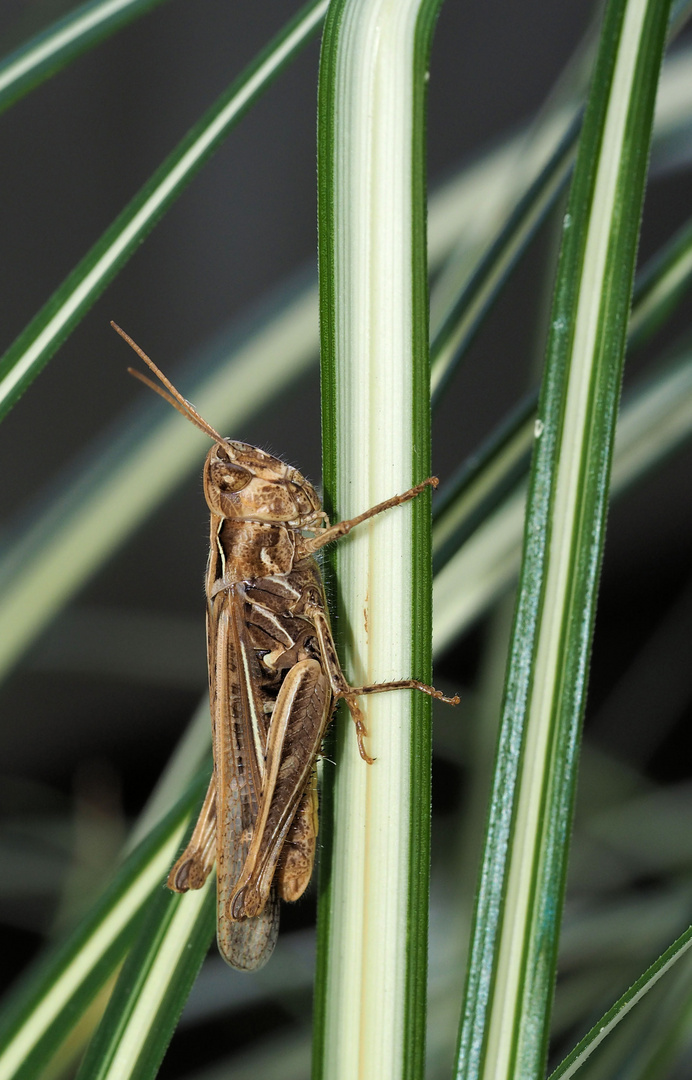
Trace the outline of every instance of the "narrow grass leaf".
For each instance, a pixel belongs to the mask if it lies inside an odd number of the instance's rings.
[[[433,571],[437,574],[462,547],[478,525],[494,513],[528,470],[534,439],[538,395],[536,391],[519,404],[473,455],[446,483],[435,503],[433,539]],[[635,281],[632,309],[628,327],[628,350],[634,349],[658,327],[679,304],[692,278],[692,221],[689,221],[646,265]],[[675,377],[667,364],[662,372],[663,382]],[[660,456],[642,447],[643,457],[655,460]]]
[[[438,403],[475,333],[514,267],[567,184],[574,160],[581,123],[581,115],[577,114],[572,119],[546,164],[541,167],[537,176],[526,176],[524,190],[520,190],[517,205],[500,229],[499,234],[479,262],[468,283],[451,307],[436,333],[431,346],[431,385],[433,406]]]
[[[689,288],[692,280],[692,218],[681,227],[670,241],[644,269],[635,284],[632,313],[629,330],[630,347],[635,348],[646,341],[663,323],[679,303]]]
[[[478,488],[473,484],[458,496],[459,516],[454,513],[457,504],[451,504],[449,518],[444,517],[433,530],[433,551],[441,558],[434,582],[434,654],[442,652],[500,597],[516,579],[520,567],[526,496],[523,483],[503,498],[491,513],[475,525],[476,509],[485,499],[487,506],[495,502],[486,480],[497,480],[499,469],[486,477],[481,473],[478,478]],[[634,388],[624,401],[617,427],[610,495],[616,496],[627,490],[647,472],[657,467],[692,436],[692,358],[687,350],[653,377]],[[449,558],[442,561],[449,544],[448,524],[459,537],[468,537]],[[520,429],[517,429],[516,449],[521,450]],[[468,511],[468,523],[462,515]]]
[[[261,52],[180,143],[92,248],[0,359],[0,419],[5,415],[160,218],[251,105],[317,29],[326,11],[328,0],[311,0]]]
[[[477,904],[458,1058],[459,1078],[539,1078],[545,1063],[576,768],[576,751],[584,697],[605,522],[611,457],[654,103],[670,5],[642,0],[613,0],[607,7],[564,226],[530,488],[523,564],[505,694],[496,768]]]
[[[535,417],[538,399],[537,394],[530,394],[497,428],[483,445],[457,471],[445,484],[435,505],[433,535],[433,569],[435,574],[439,573],[454,554],[460,550],[479,525],[489,517],[527,474],[534,440]]]
[[[575,1075],[597,1048],[645,995],[688,951],[692,945],[692,927],[690,927],[664,952],[599,1020],[573,1050],[550,1075],[549,1080],[566,1080]]]

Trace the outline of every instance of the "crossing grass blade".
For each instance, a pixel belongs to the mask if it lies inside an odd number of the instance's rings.
[[[28,974],[21,986],[14,990],[0,1021],[0,1077],[4,1080],[33,1080],[47,1065],[123,958],[135,938],[152,895],[162,890],[165,876],[178,849],[193,810],[200,802],[208,781],[208,768],[193,780],[175,806],[130,855],[116,874],[111,886],[107,889],[89,914],[58,948],[44,957]]]
[[[164,0],[94,0],[79,6],[35,36],[0,61],[0,114],[31,90],[69,63],[83,52],[97,44],[128,23],[160,4]]]
[[[318,28],[327,8],[327,0],[311,0],[258,55],[183,139],[101,237],[0,359],[0,420],[7,413],[163,214],[253,103]]]
[[[161,888],[151,901],[137,937],[132,946],[102,1020],[89,1046],[76,1080],[148,1080],[156,1075],[194,981],[214,935],[216,908],[215,876],[211,875],[202,889],[182,895]]]
[[[690,927],[664,952],[597,1022],[573,1050],[550,1075],[549,1080],[567,1080],[576,1074],[589,1058],[627,1015],[671,968],[687,954],[692,944],[692,927]]]

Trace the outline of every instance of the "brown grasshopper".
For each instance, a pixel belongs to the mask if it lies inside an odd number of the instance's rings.
[[[312,875],[318,827],[315,764],[337,700],[344,699],[354,719],[360,756],[372,765],[363,743],[368,731],[356,699],[362,695],[412,687],[453,705],[459,702],[414,679],[351,688],[342,672],[331,631],[320,570],[313,555],[325,545],[347,535],[356,525],[437,485],[433,477],[347,521],[331,526],[314,488],[297,470],[255,446],[221,437],[180,394],[145,353],[115,323],[111,324],[156,375],[163,387],[134,369],[128,369],[214,440],[204,465],[204,492],[210,512],[210,550],[206,579],[208,660],[214,763],[210,785],[189,843],[169,874],[167,887],[178,892],[201,888],[217,860],[217,937],[221,955],[235,969],[256,970],[268,960],[278,934],[279,900],[298,900]]]

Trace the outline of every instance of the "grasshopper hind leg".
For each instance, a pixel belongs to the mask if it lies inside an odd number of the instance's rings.
[[[314,765],[309,780],[283,847],[275,875],[275,881],[280,899],[293,902],[300,898],[310,882],[314,864],[318,831],[318,804],[317,771]]]
[[[275,947],[279,928],[279,906],[276,889],[272,889],[262,913],[253,918],[234,923],[225,918],[228,901],[228,890],[223,881],[217,887],[219,918],[217,922],[217,940],[220,953],[229,965],[239,970],[254,971],[265,965]],[[202,888],[212,869],[216,858],[216,791],[215,778],[213,775],[194,830],[188,844],[170,872],[166,885],[173,891],[182,892]]]
[[[215,777],[213,774],[196,824],[189,842],[185,849],[170,871],[167,881],[168,888],[176,892],[183,892],[202,888],[213,867],[216,856],[216,790]]]

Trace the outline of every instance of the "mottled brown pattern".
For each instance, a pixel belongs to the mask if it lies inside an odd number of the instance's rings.
[[[333,706],[329,686],[318,661],[319,649],[312,623],[304,614],[316,604],[325,607],[319,570],[312,557],[295,564],[296,524],[318,530],[326,520],[313,489],[294,469],[248,445],[227,442],[212,449],[205,464],[205,491],[211,512],[209,561],[207,571],[208,645],[215,773],[195,834],[169,876],[169,886],[180,890],[201,885],[212,867],[208,834],[216,826],[218,932],[220,951],[232,966],[253,969],[264,963],[275,943],[279,911],[273,879],[284,848],[288,848],[277,883],[284,898],[298,899],[310,881],[316,846],[316,787],[312,769]]]
[[[325,543],[346,534],[357,520],[330,527],[312,487],[295,470],[257,449],[227,440],[209,451],[203,480],[211,515],[207,578],[210,696],[214,735],[215,777],[193,838],[169,876],[170,888],[199,887],[211,868],[209,833],[216,827],[218,938],[221,953],[232,966],[249,970],[262,966],[273,948],[278,930],[278,899],[298,900],[310,881],[315,855],[317,831],[317,796],[315,763],[336,699],[343,696],[355,721],[361,756],[371,762],[362,743],[367,733],[356,697],[341,671],[330,628],[320,571],[312,553]],[[412,686],[432,690],[412,680],[358,689],[360,693]]]
[[[279,897],[286,901],[295,901],[303,894],[311,878],[315,856],[318,831],[318,803],[317,770],[314,764],[307,784],[279,857],[274,881]]]
[[[278,934],[278,895],[290,901],[301,896],[311,877],[317,837],[317,796],[315,761],[337,697],[345,700],[355,722],[361,757],[371,763],[363,745],[367,731],[356,700],[358,695],[412,687],[441,698],[442,694],[413,679],[356,688],[350,687],[341,671],[329,624],[320,573],[312,555],[324,545],[347,535],[358,523],[412,498],[437,481],[431,478],[348,521],[331,526],[314,489],[297,470],[255,446],[222,438],[196,411],[128,335],[112,324],[157,376],[162,387],[137,371],[133,373],[214,440],[204,465],[204,492],[210,512],[210,548],[206,580],[209,683],[215,770],[192,838],[169,874],[168,886],[178,892],[201,887],[217,861],[217,933],[220,952],[231,966],[253,971],[267,962]]]

